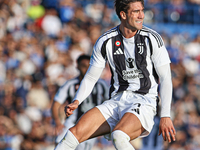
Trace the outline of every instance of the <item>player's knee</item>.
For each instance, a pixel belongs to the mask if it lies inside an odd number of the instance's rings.
[[[80,128],[76,128],[76,126],[73,127],[69,129],[71,132],[76,138],[79,142],[82,142],[83,140],[81,136],[82,134],[83,136],[82,130]]]
[[[134,149],[130,143],[129,140],[130,142],[130,137],[124,132],[120,130],[116,130],[112,132],[111,135],[112,140],[113,144],[117,150],[134,150]]]
[[[130,139],[130,138],[127,134],[120,130],[116,130],[114,131],[113,131],[111,135],[113,141],[114,140],[115,141],[124,139],[125,138],[128,142]]]

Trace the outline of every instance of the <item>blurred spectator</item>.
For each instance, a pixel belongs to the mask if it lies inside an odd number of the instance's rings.
[[[40,6],[41,0],[31,0],[31,5],[28,10],[27,13],[30,18],[34,20],[40,18],[44,16],[45,12],[45,8],[41,5]]]
[[[73,0],[60,0],[59,3],[58,11],[59,13],[60,18],[63,23],[66,23],[72,20],[74,16],[74,10],[75,4]]]
[[[32,83],[32,87],[31,88],[27,94],[27,105],[30,106],[39,108],[40,110],[44,110],[48,108],[50,104],[50,101],[47,91],[43,89],[41,81],[37,80]]]
[[[57,37],[60,32],[61,28],[62,28],[62,24],[59,17],[56,15],[58,15],[56,10],[54,9],[48,9],[47,11],[46,9],[46,13],[42,20],[41,27],[42,25],[42,28],[48,36],[53,37]]]

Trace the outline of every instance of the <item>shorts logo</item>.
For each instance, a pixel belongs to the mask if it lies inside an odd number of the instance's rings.
[[[115,44],[116,46],[120,46],[121,44],[121,42],[120,41],[116,41]]]
[[[139,103],[134,104],[137,105],[137,108],[133,109],[130,110],[137,112],[136,113],[140,114],[140,108],[141,104]]]

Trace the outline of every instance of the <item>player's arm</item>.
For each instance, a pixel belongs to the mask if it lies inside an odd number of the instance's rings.
[[[95,84],[98,80],[104,68],[94,67],[96,66],[90,65],[90,68],[89,66],[88,70],[80,84],[78,91],[77,91],[72,103],[66,106],[65,109],[66,116],[69,116],[74,113],[72,112],[77,108],[79,104],[81,104],[83,100],[84,100],[88,97],[92,90]]]
[[[56,134],[60,134],[59,133],[62,129],[64,126],[61,121],[60,114],[60,112],[61,114],[60,109],[64,103],[65,103],[68,96],[67,93],[69,92],[67,92],[69,88],[69,86],[68,82],[64,82],[66,83],[62,85],[64,86],[61,86],[55,95],[51,108],[52,116],[52,117],[55,122],[56,126],[55,130],[56,128]]]
[[[61,122],[59,115],[59,109],[61,106],[61,104],[59,102],[55,101],[54,100],[51,108],[52,116],[53,120],[54,119],[56,126],[56,134],[59,134],[62,129],[64,126]]]
[[[172,96],[172,86],[171,75],[170,64],[165,64],[167,65],[163,65],[157,68],[156,69],[158,75],[160,80],[160,88],[161,106],[161,118],[159,128],[159,136],[162,132],[162,135],[164,140],[168,140],[168,142],[171,142],[170,133],[174,142],[175,140],[175,136],[176,132],[170,117],[171,104]]]

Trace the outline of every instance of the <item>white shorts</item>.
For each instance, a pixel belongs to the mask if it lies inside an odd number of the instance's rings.
[[[103,115],[107,121],[112,131],[118,122],[123,116],[124,114],[128,112],[132,113],[136,115],[140,121],[142,125],[145,130],[139,137],[144,137],[148,135],[151,131],[154,124],[154,117],[156,114],[156,99],[147,97],[140,94],[133,93],[132,91],[124,91],[114,96],[114,97],[100,105],[96,106],[100,111]],[[109,140],[110,140],[110,137],[108,136],[104,136]]]

